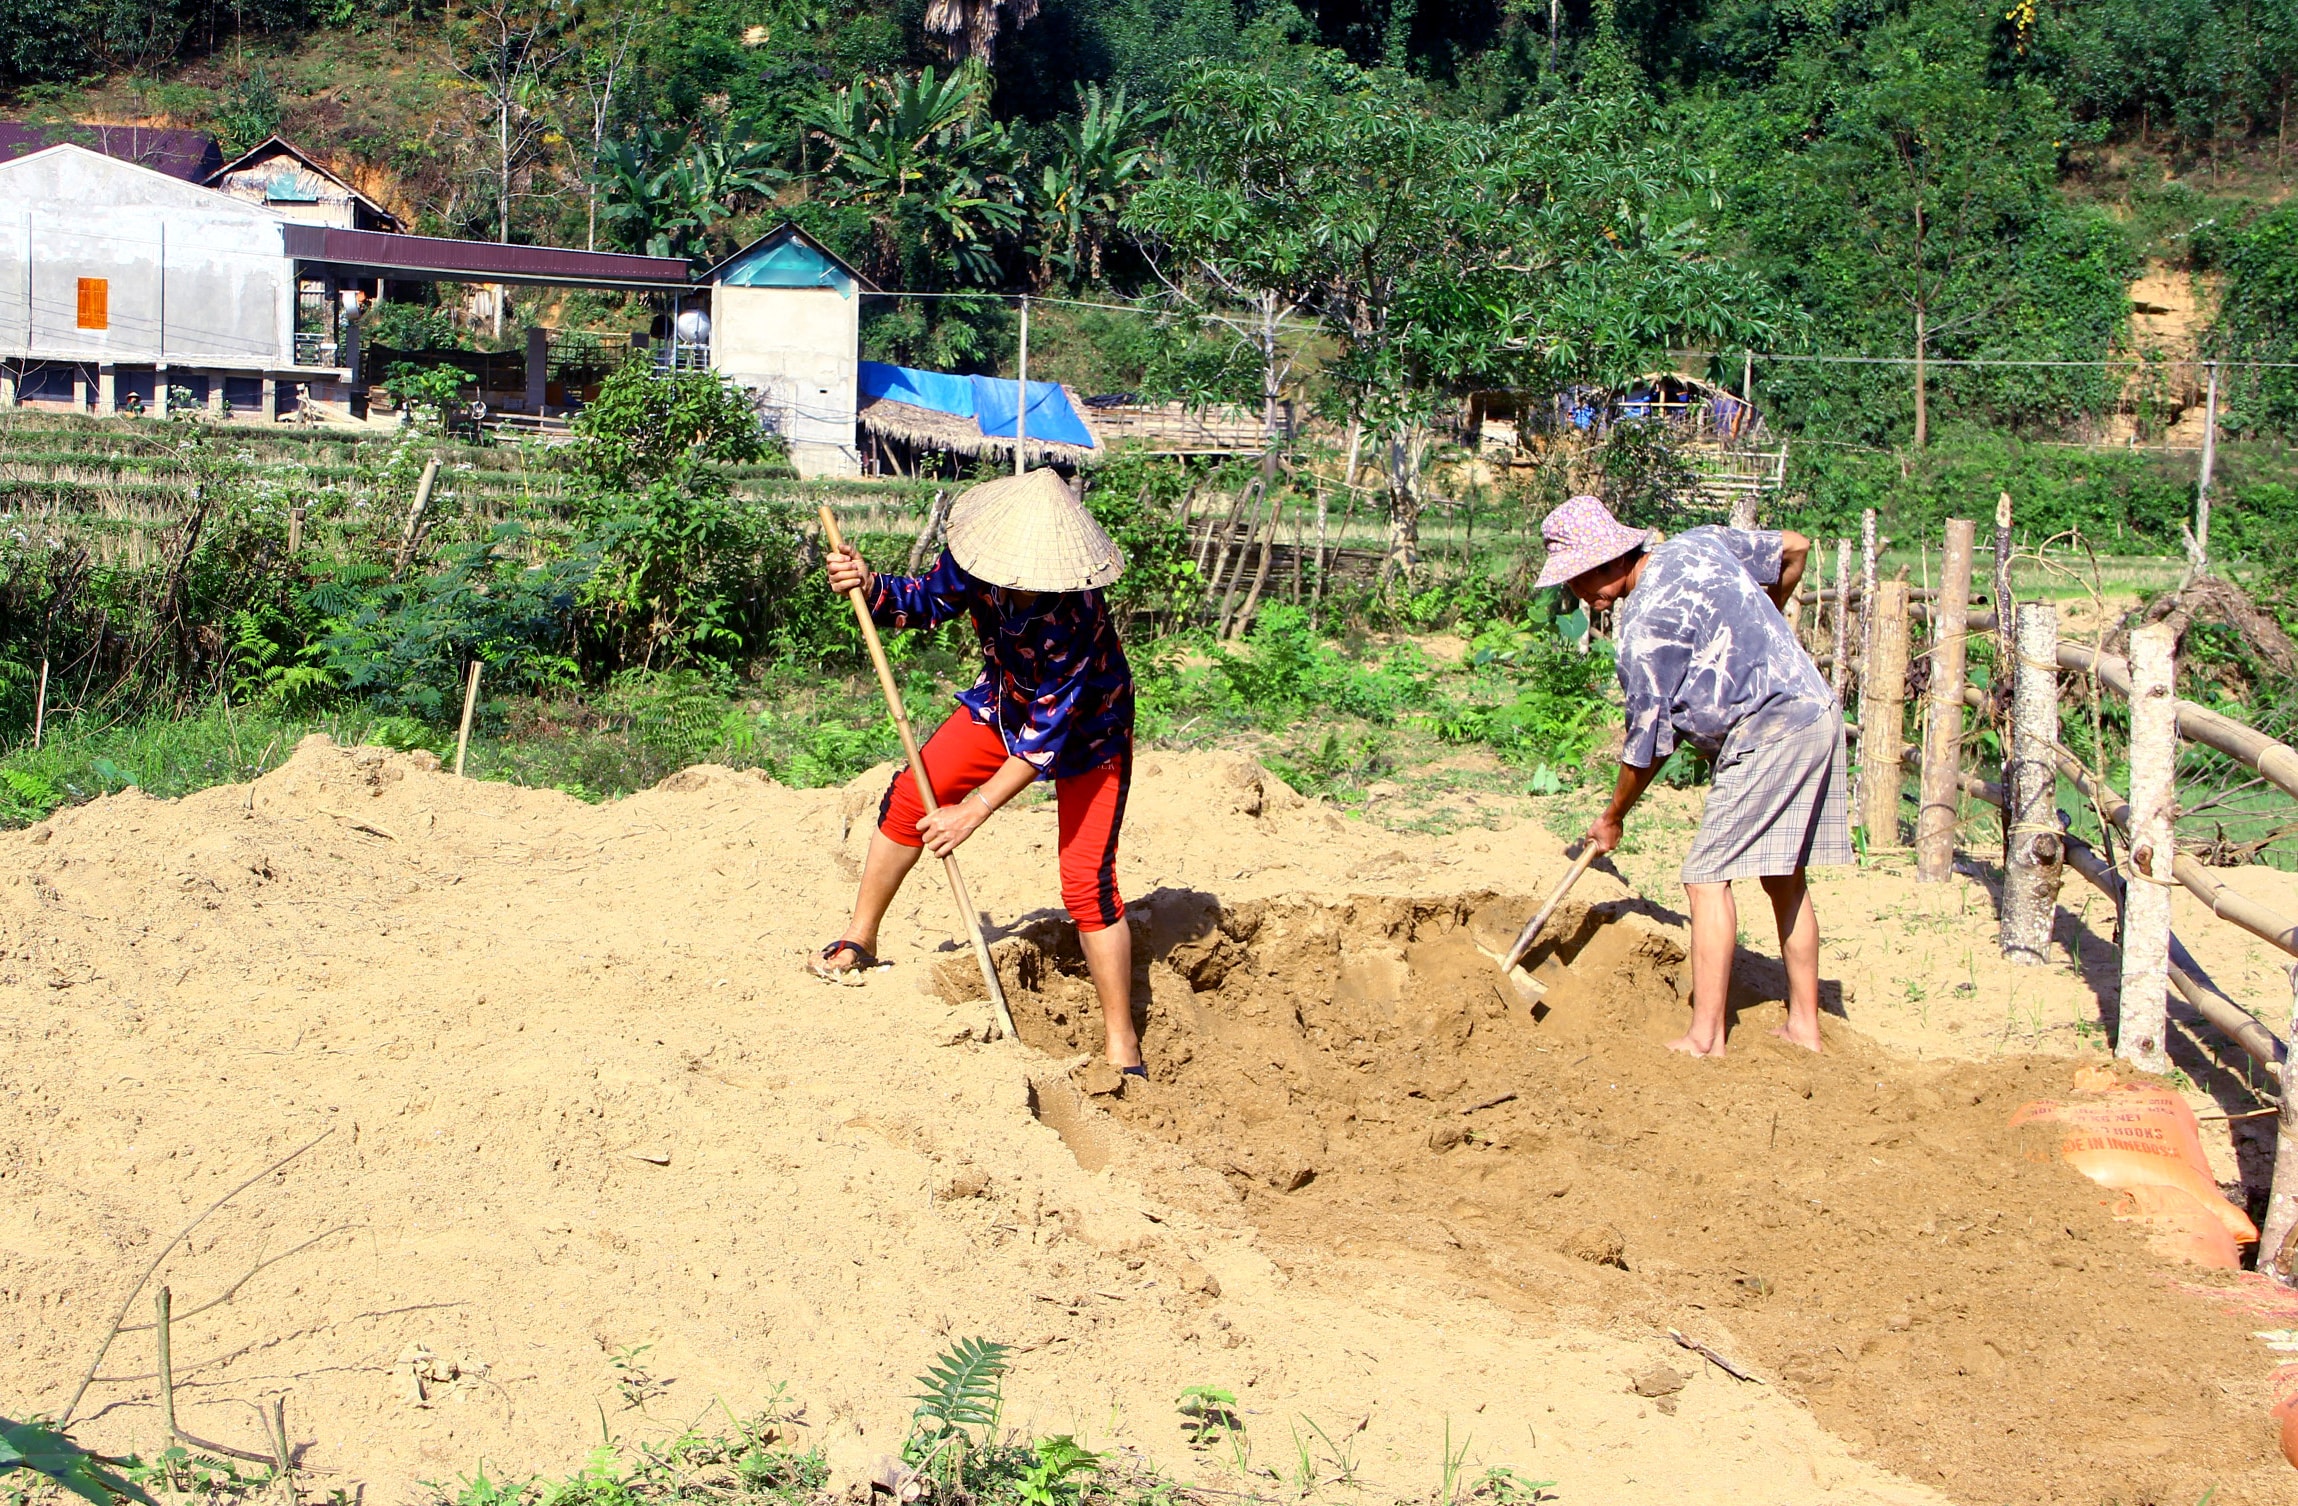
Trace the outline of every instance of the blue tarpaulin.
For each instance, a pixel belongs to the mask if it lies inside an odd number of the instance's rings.
[[[1072,409],[1064,389],[1057,383],[1029,382],[1028,411],[1024,432],[1026,439],[1092,448],[1095,438]],[[1018,383],[978,376],[973,378],[975,413],[982,433],[989,437],[1013,437]]]
[[[887,399],[975,421],[984,437],[1006,438],[1014,435],[1017,383],[1001,379],[953,375],[866,361],[859,362],[858,391],[863,400]],[[1065,390],[1058,383],[1029,382],[1025,437],[1029,440],[1094,448],[1094,437],[1072,408]]]
[[[885,399],[965,418],[976,417],[973,379],[963,376],[926,371],[870,361],[858,362],[858,392],[863,401]]]

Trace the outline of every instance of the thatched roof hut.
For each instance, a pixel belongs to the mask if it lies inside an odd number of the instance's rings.
[[[856,414],[862,430],[874,439],[905,451],[909,470],[928,453],[939,452],[970,459],[993,456],[1010,458],[1014,448],[1010,437],[985,436],[974,419],[882,397],[863,401]],[[1103,449],[1039,440],[1025,433],[1024,444],[1031,463],[1073,466],[1099,462]],[[1083,413],[1083,404],[1074,391],[1064,387],[1074,410]],[[898,469],[903,465],[903,455],[892,455]]]

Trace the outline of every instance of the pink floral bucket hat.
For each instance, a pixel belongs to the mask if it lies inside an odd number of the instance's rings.
[[[1551,511],[1542,522],[1542,534],[1549,554],[1535,587],[1562,585],[1580,574],[1645,546],[1651,539],[1647,531],[1621,524],[1595,495],[1575,496]]]

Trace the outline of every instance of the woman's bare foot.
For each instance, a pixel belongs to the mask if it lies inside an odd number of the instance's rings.
[[[848,976],[868,971],[882,965],[867,946],[852,938],[842,937],[826,946],[808,960],[808,967],[815,975],[833,981],[853,981]]]
[[[1668,1042],[1666,1048],[1695,1058],[1720,1059],[1726,1055],[1726,1045],[1720,1037],[1711,1043],[1705,1043],[1688,1034]]]

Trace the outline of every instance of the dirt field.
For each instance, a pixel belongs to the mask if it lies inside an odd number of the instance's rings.
[[[1011,1422],[1140,1450],[1177,1473],[1236,1486],[1231,1458],[1190,1452],[1173,1401],[1191,1383],[1236,1390],[1254,1441],[1249,1467],[1288,1475],[1304,1417],[1349,1444],[1365,1500],[1434,1494],[1446,1444],[1556,1484],[1563,1502],[2165,1502],[2287,1501],[2293,1482],[2266,1415],[2274,1356],[2252,1331],[2298,1327],[2252,1283],[2169,1265],[2009,1114],[2024,1100],[2064,1095],[2112,984],[2111,919],[2068,889],[2067,966],[2015,971],[1994,960],[1986,895],[1973,881],[1919,888],[1884,864],[1821,884],[1831,1054],[1818,1060],[1768,1042],[1777,967],[1750,958],[1731,1059],[1699,1064],[1666,1054],[1682,940],[1672,861],[1696,804],[1667,795],[1612,874],[1592,873],[1566,914],[1563,975],[1536,1015],[1500,995],[1485,957],[1562,868],[1559,838],[1535,822],[1429,839],[1341,819],[1234,757],[1145,754],[1133,790],[1122,879],[1137,908],[1154,1082],[1109,1099],[1072,1085],[1090,1011],[1056,919],[1051,804],[1002,815],[964,850],[1026,1038],[989,1044],[944,892],[923,870],[888,921],[889,970],[847,989],[802,977],[799,955],[840,923],[882,776],[815,793],[703,768],[615,805],[449,779],[415,758],[312,742],[264,780],[167,804],[123,794],[0,841],[0,1395],[8,1412],[60,1409],[150,1252],[222,1191],[324,1130],[325,1139],[211,1220],[161,1271],[184,1314],[264,1264],[229,1302],[178,1321],[176,1362],[187,1427],[252,1446],[255,1399],[286,1391],[292,1431],[327,1484],[396,1503],[465,1472],[567,1471],[600,1433],[666,1433],[721,1400],[740,1413],[789,1397],[847,1477],[899,1443],[913,1377],[950,1338],[976,1332],[1018,1343]],[[157,1445],[150,1332],[123,1333],[81,1409],[87,1441],[119,1450]],[[2180,931],[2224,988],[2258,1005],[2288,996],[2269,956],[2181,908]],[[2201,1105],[2245,1106],[2238,1081],[2182,1047]],[[1752,1370],[1741,1383],[1672,1344],[1673,1327]],[[2283,876],[2243,872],[2243,889],[2298,910]],[[2228,1183],[2257,1168],[2207,1124]]]

